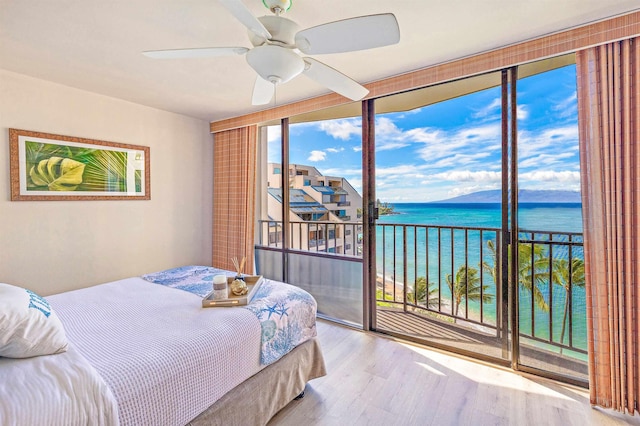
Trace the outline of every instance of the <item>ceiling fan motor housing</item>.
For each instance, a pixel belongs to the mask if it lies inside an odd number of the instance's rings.
[[[295,47],[295,36],[300,29],[299,25],[289,19],[278,16],[263,16],[258,18],[257,18],[269,32],[273,36],[268,41],[263,37],[254,33],[250,29],[248,32],[251,43],[255,46],[260,46],[265,43],[281,45],[291,47]]]

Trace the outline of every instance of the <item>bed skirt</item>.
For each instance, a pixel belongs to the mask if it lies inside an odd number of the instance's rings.
[[[190,426],[219,425],[266,425],[271,418],[303,391],[308,381],[326,375],[324,360],[316,337],[300,345],[283,357],[277,362],[268,366],[230,391],[190,422]]]

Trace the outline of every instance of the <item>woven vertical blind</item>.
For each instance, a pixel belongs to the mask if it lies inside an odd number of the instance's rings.
[[[639,410],[640,368],[639,336],[640,330],[640,251],[640,210],[640,38],[615,42],[577,52],[578,96],[583,208],[590,390],[592,404],[614,409],[632,414]]]
[[[256,165],[257,126],[250,126],[221,132],[214,133],[214,147],[213,234],[213,245],[212,266],[229,270],[235,270],[230,258],[235,257],[239,259],[246,256],[247,262],[243,272],[248,273],[254,273],[253,258],[254,248]]]

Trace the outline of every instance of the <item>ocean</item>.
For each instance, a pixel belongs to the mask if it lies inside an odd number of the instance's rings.
[[[426,277],[440,292],[443,309],[451,309],[453,300],[447,282],[447,275],[454,275],[464,264],[482,271],[483,282],[490,294],[495,295],[496,289],[488,267],[480,268],[481,263],[490,266],[495,265],[489,246],[495,242],[501,223],[501,210],[499,204],[419,203],[393,203],[394,214],[380,216],[378,222],[376,239],[377,251],[377,270],[379,277],[386,276],[386,281],[403,285],[406,264],[408,291],[412,289],[418,277]],[[586,308],[584,287],[574,284],[571,290],[570,305],[565,306],[568,293],[562,285],[555,285],[550,289],[547,281],[537,285],[550,309],[544,311],[531,301],[531,292],[519,287],[519,312],[521,333],[530,336],[532,343],[558,352],[557,346],[541,344],[552,336],[554,342],[561,342],[586,351]],[[521,203],[519,207],[518,222],[520,230],[537,231],[536,238],[549,238],[541,231],[559,233],[582,233],[581,203]],[[497,304],[494,296],[494,301],[483,303],[463,300],[460,305],[459,316],[468,311],[468,318],[475,322],[495,325]],[[555,259],[568,259],[569,252],[566,245],[554,245],[550,255]],[[481,232],[471,229],[447,229],[429,228],[423,225],[436,226],[476,228],[492,228]],[[582,247],[579,243],[571,249],[571,256],[583,259]],[[580,359],[586,359],[586,355],[566,349],[562,352]],[[566,236],[554,235],[554,240],[567,241]],[[542,244],[548,257],[549,244]],[[568,306],[571,316],[564,313]],[[571,342],[569,342],[569,328],[571,328]]]
[[[395,214],[382,216],[377,221],[380,223],[425,224],[432,225],[453,226],[486,227],[497,228],[501,227],[501,213],[500,204],[466,203],[393,203]],[[520,228],[528,230],[538,230],[562,232],[582,232],[581,203],[564,203],[560,204],[542,203],[520,203],[518,219]]]

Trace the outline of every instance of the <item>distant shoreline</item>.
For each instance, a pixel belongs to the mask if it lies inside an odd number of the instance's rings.
[[[557,190],[538,190],[522,189],[518,191],[519,203],[581,203],[581,194],[579,191]],[[485,190],[471,193],[447,199],[433,201],[433,203],[501,203],[502,199],[502,190]]]
[[[456,202],[434,201],[426,201],[422,202],[400,202],[388,203],[395,206],[410,205],[414,206],[417,205],[427,205],[435,207],[438,206],[445,207],[468,206],[476,206],[499,207],[503,204],[499,202]],[[552,207],[556,206],[565,207],[581,207],[583,203],[577,202],[541,202],[538,201],[534,202],[519,202],[518,205],[527,207],[536,206]],[[393,214],[402,214],[397,212],[392,213]]]

